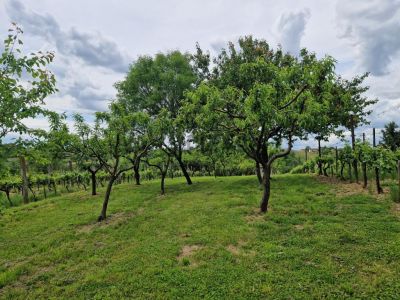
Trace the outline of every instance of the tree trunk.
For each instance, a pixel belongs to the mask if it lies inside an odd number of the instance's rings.
[[[367,165],[364,161],[362,164],[363,180],[363,188],[366,188],[368,183],[367,174]]]
[[[329,167],[323,168],[323,172],[324,176],[328,177],[327,169],[330,167],[328,166]]]
[[[37,201],[37,198],[35,193],[34,192],[34,191],[31,186],[28,186],[28,187],[31,192],[33,196],[33,200],[36,201]]]
[[[262,179],[263,186],[263,194],[260,206],[260,211],[263,213],[267,212],[268,208],[268,204],[270,196],[270,183],[271,167],[267,165],[263,166],[263,181]]]
[[[258,181],[261,186],[262,183],[262,177],[260,168],[260,164],[257,162],[256,163],[256,173],[258,180]]]
[[[106,219],[106,215],[109,199],[114,182],[116,180],[116,176],[114,175],[112,175],[107,186],[107,190],[106,191],[100,216],[98,218],[98,222],[100,222]]]
[[[376,182],[377,193],[379,194],[383,193],[383,190],[380,184],[380,180],[379,169],[377,168],[375,168],[375,172]]]
[[[134,169],[134,174],[136,185],[140,185],[140,169],[139,171],[140,164],[140,160],[136,161],[135,160],[133,171]]]
[[[341,163],[340,173],[340,177],[343,181],[344,179],[344,174],[343,176],[344,167],[344,163]]]
[[[322,175],[323,173],[322,168],[322,164],[321,160],[322,156],[321,145],[321,140],[322,139],[318,138],[318,154],[319,158],[318,163],[319,175]]]
[[[338,149],[336,145],[335,152],[335,166],[336,176],[338,176]]]
[[[10,198],[10,191],[7,187],[4,191],[6,195],[8,202],[9,200],[10,207],[14,206],[13,205],[13,204]]]
[[[28,193],[28,184],[27,171],[27,167],[25,158],[22,154],[20,157],[21,179],[22,177],[22,191],[23,201],[24,203],[28,203],[29,202]]]
[[[358,167],[358,163],[356,158],[355,157],[352,163],[353,165],[355,179],[357,183],[359,182]],[[354,126],[351,126],[351,135],[352,147],[353,153],[355,150],[355,137]]]
[[[96,177],[96,172],[91,170],[88,171],[91,173],[91,181],[92,193],[93,197],[95,195],[97,195],[96,186],[97,188]]]
[[[164,181],[165,183],[166,172],[164,173],[163,171],[161,175],[162,176],[161,179],[161,195],[164,195],[165,193],[165,185]]]
[[[383,193],[383,190],[381,186],[380,185],[380,181],[379,170],[376,166],[375,168],[375,175],[376,183],[377,193],[379,194]],[[374,127],[373,130],[373,147],[376,147],[376,132]],[[373,158],[376,159],[376,157]]]
[[[352,166],[350,161],[348,164],[349,175],[349,179],[351,183],[352,181]]]
[[[192,183],[191,179],[189,175],[183,162],[180,157],[176,157],[177,160],[181,169],[186,180],[188,185],[191,185]]]
[[[395,200],[400,201],[400,160],[398,160],[397,165],[397,171],[398,175],[397,173],[398,185],[398,190],[397,199]]]

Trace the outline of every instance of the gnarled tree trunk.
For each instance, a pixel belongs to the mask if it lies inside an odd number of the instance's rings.
[[[97,195],[97,191],[96,189],[97,185],[96,180],[96,171],[94,171],[90,169],[89,170],[90,174],[91,172],[91,186],[92,196]]]
[[[134,164],[133,170],[134,170],[135,183],[136,185],[140,185],[140,159],[137,159]]]
[[[262,183],[262,178],[260,165],[257,161],[256,164],[256,173],[260,186]]]
[[[100,216],[98,218],[98,222],[102,221],[106,219],[106,215],[109,199],[113,185],[115,181],[118,178],[114,175],[111,175],[110,179],[108,183],[105,195],[101,212]]]
[[[163,172],[162,171],[161,178],[161,195],[164,195],[165,193],[165,183],[166,171],[165,173]]]
[[[188,185],[191,185],[192,183],[191,179],[182,160],[179,156],[176,156],[176,158],[178,162],[184,176],[186,180]]]
[[[264,164],[266,165],[263,165],[263,176],[262,180],[263,188],[263,194],[260,205],[260,211],[263,212],[267,212],[268,208],[268,204],[270,196],[270,182],[271,168],[268,164]]]

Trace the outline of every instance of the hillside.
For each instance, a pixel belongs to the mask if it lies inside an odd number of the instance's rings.
[[[120,298],[163,299],[189,298],[236,299],[269,298],[273,299],[348,298],[397,298],[400,287],[400,222],[390,200],[357,193],[338,193],[340,187],[323,183],[308,175],[286,175],[273,177],[270,210],[266,215],[259,215],[257,209],[261,192],[257,190],[255,177],[194,178],[193,186],[185,185],[183,179],[167,179],[166,196],[159,196],[159,181],[144,182],[142,186],[117,185],[111,196],[107,221],[101,224],[95,222],[100,210],[104,190],[94,197],[83,191],[6,210],[0,218],[0,299],[41,299],[46,298],[69,299],[116,299]]]

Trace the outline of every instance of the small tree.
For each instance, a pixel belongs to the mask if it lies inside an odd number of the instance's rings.
[[[209,81],[200,85],[194,92],[188,93],[189,100],[185,109],[196,121],[199,128],[213,132],[218,135],[223,135],[230,140],[252,159],[261,165],[263,170],[262,180],[264,191],[260,206],[261,213],[267,211],[270,194],[270,182],[271,168],[274,161],[291,153],[294,139],[306,137],[307,132],[322,113],[321,109],[324,105],[325,98],[316,96],[320,87],[326,89],[333,83],[333,72],[334,60],[329,57],[320,60],[313,54],[303,50],[298,58],[284,53],[279,49],[274,52],[264,40],[256,40],[251,37],[239,38],[238,49],[231,43],[228,50],[223,50],[215,61],[215,68]],[[286,144],[286,149],[280,153],[270,154],[269,149],[272,144],[278,146]]]
[[[92,196],[97,195],[97,180],[96,175],[103,167],[103,161],[98,158],[103,157],[107,157],[107,152],[106,154],[107,149],[101,147],[101,143],[98,143],[96,136],[91,134],[91,128],[85,122],[81,115],[76,114],[74,117],[77,134],[71,136],[71,144],[69,148],[71,153],[73,153],[75,159],[81,167],[90,173],[91,183],[91,192]]]
[[[165,180],[170,164],[171,158],[167,152],[161,149],[161,150],[152,151],[148,156],[142,159],[148,166],[157,168],[159,170],[161,178],[160,185],[161,183],[161,195],[165,195]]]
[[[132,116],[127,113],[115,102],[110,105],[111,112],[96,113],[95,126],[90,126],[84,122],[82,118],[75,117],[75,126],[87,149],[103,166],[108,175],[108,182],[101,212],[97,221],[102,221],[106,219],[106,214],[109,200],[114,182],[117,180],[122,173],[133,168],[126,158],[130,152],[132,140],[130,135],[128,134],[131,122],[133,121]]]
[[[116,84],[118,92],[119,101],[124,103],[129,112],[136,112],[140,111],[148,113],[152,117],[157,119],[161,113],[168,130],[166,134],[163,147],[170,155],[176,159],[185,177],[188,184],[192,183],[182,158],[183,151],[186,144],[187,127],[185,123],[178,119],[178,114],[183,102],[185,91],[191,89],[196,81],[196,75],[190,63],[190,56],[176,51],[165,54],[159,53],[154,58],[146,56],[140,57],[132,65],[125,79]]]
[[[351,142],[352,150],[355,151],[356,144],[355,131],[356,128],[362,125],[369,124],[369,122],[366,118],[372,111],[367,108],[379,101],[376,99],[369,99],[363,95],[370,88],[367,86],[363,86],[364,80],[368,77],[369,73],[366,73],[360,76],[356,76],[350,80],[347,80],[340,77],[338,78],[336,83],[337,97],[335,103],[336,108],[341,111],[340,117],[342,125],[350,130],[351,136]],[[352,163],[354,171],[356,182],[358,182],[358,165],[356,156],[355,155]]]

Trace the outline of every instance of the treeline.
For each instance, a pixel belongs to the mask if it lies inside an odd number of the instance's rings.
[[[5,42],[6,47],[1,59],[1,125],[3,132],[0,139],[10,132],[28,133],[35,137],[28,141],[14,143],[19,158],[34,157],[50,170],[57,162],[67,159],[90,174],[91,180],[95,180],[100,172],[105,172],[107,179],[102,208],[98,221],[105,220],[112,187],[127,172],[132,170],[136,183],[140,184],[142,165],[154,168],[161,179],[161,192],[165,192],[164,183],[171,165],[180,170],[188,185],[192,183],[192,176],[201,169],[209,174],[228,175],[247,173],[235,171],[235,161],[246,165],[245,169],[255,171],[263,191],[260,207],[261,212],[267,212],[270,195],[271,174],[285,161],[290,161],[293,144],[296,140],[306,140],[310,135],[316,136],[319,144],[334,134],[340,136],[346,128],[352,133],[352,146],[355,150],[354,130],[359,126],[368,123],[369,107],[378,100],[365,98],[364,93],[368,88],[363,83],[368,74],[362,74],[347,81],[334,71],[336,62],[331,56],[320,57],[304,48],[296,55],[284,52],[281,48],[272,48],[266,41],[247,36],[229,44],[214,58],[197,44],[195,53],[183,53],[176,51],[140,56],[130,65],[128,73],[122,81],[115,83],[117,94],[106,112],[96,112],[94,121],[89,123],[79,114],[73,115],[74,131],[66,125],[66,116],[45,110],[41,104],[46,96],[56,91],[54,77],[46,68],[53,58],[53,53],[44,54],[39,52],[29,57],[21,54],[20,28],[16,27]],[[50,130],[46,131],[28,129],[21,121],[28,117],[36,117],[39,113],[49,118]],[[33,80],[28,88],[20,84],[22,71]],[[24,199],[27,194],[26,168],[22,167],[22,174]],[[319,171],[323,174],[323,161],[318,161]],[[189,157],[195,153],[201,153],[195,159]],[[356,169],[355,158],[352,163]]]
[[[50,164],[46,161],[41,162],[33,157],[26,156],[27,186],[29,197],[25,202],[34,201],[79,190],[90,191],[92,195],[97,195],[97,187],[103,187],[109,178],[106,172],[100,170],[93,176],[93,172],[83,169],[81,165],[77,165],[67,158],[61,159]],[[183,158],[190,177],[209,176],[232,176],[255,175],[255,164],[243,155],[239,153],[224,160],[213,161],[196,149],[184,150]],[[0,192],[4,192],[5,200],[0,205],[7,207],[23,204],[23,193],[24,185],[23,178],[20,174],[23,167],[15,157],[16,153],[9,152],[9,157],[3,155],[3,174],[0,179]],[[140,185],[141,180],[148,180],[161,179],[160,170],[152,162],[144,158],[135,175],[134,170],[129,170],[121,174],[118,182]],[[278,174],[287,173],[295,166],[303,161],[292,153],[273,167],[273,172]],[[167,171],[166,177],[173,178],[184,176],[178,164],[172,161]],[[0,146],[0,149],[8,149],[17,146],[10,144]]]

